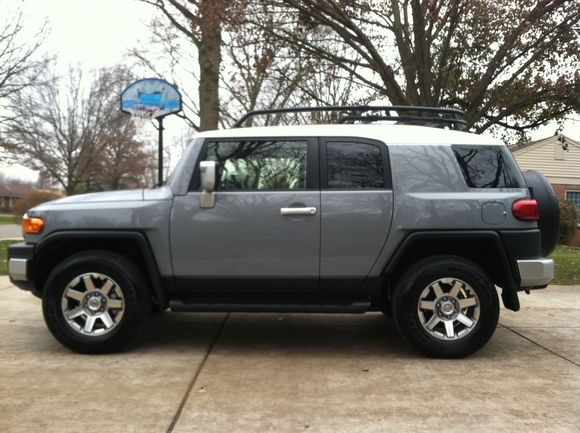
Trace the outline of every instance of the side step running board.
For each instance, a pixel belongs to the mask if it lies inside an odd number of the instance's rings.
[[[306,313],[340,313],[361,314],[370,310],[370,302],[363,302],[344,305],[325,305],[303,304],[207,304],[185,303],[178,301],[170,301],[170,307],[172,311],[177,312],[275,312],[279,313],[283,312]]]

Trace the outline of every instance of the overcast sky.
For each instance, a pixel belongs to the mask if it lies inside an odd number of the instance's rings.
[[[31,35],[39,29],[44,21],[48,21],[48,29],[44,36],[43,51],[57,56],[59,67],[66,71],[69,65],[80,66],[89,69],[117,64],[125,62],[125,53],[140,40],[146,40],[150,34],[146,25],[155,15],[154,7],[135,0],[22,0],[0,0],[0,7],[4,16],[21,5],[25,15],[26,30]],[[21,177],[31,180],[35,179],[35,174],[21,166],[8,167],[0,165],[0,170],[12,177]],[[571,120],[566,122],[564,133],[576,141],[580,141],[580,122]],[[553,124],[532,133],[532,138],[537,139],[552,135],[557,127]],[[166,134],[171,135],[171,126],[168,122]]]
[[[48,26],[43,38],[42,51],[56,56],[59,69],[66,71],[70,65],[91,69],[123,63],[126,51],[135,45],[139,39],[147,38],[149,33],[146,25],[154,15],[154,7],[134,0],[22,0],[0,0],[0,6],[5,16],[22,6],[26,33],[31,36],[40,29],[46,20]],[[35,173],[19,165],[9,167],[0,165],[0,170],[12,177],[23,177],[29,180],[35,180]]]

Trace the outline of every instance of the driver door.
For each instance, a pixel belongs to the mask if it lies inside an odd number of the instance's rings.
[[[197,165],[203,160],[216,161],[218,165],[215,194],[215,205],[209,209],[200,207],[201,194],[198,168],[194,173],[191,190],[185,195],[174,197],[171,219],[171,249],[177,288],[181,290],[220,290],[235,291],[243,289],[286,290],[312,290],[318,288],[320,253],[320,192],[318,184],[317,141],[306,138],[289,138],[285,139],[207,139],[203,147]]]

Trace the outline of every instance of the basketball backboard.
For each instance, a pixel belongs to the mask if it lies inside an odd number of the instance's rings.
[[[125,112],[133,116],[153,119],[158,119],[170,114],[178,112],[182,109],[181,95],[176,87],[164,80],[156,78],[149,78],[136,81],[128,86],[121,95],[121,111]]]

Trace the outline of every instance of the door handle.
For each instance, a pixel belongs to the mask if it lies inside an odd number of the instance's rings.
[[[307,215],[312,216],[310,215],[315,215],[317,211],[316,207],[285,207],[280,209],[280,214],[283,216],[288,216]]]

